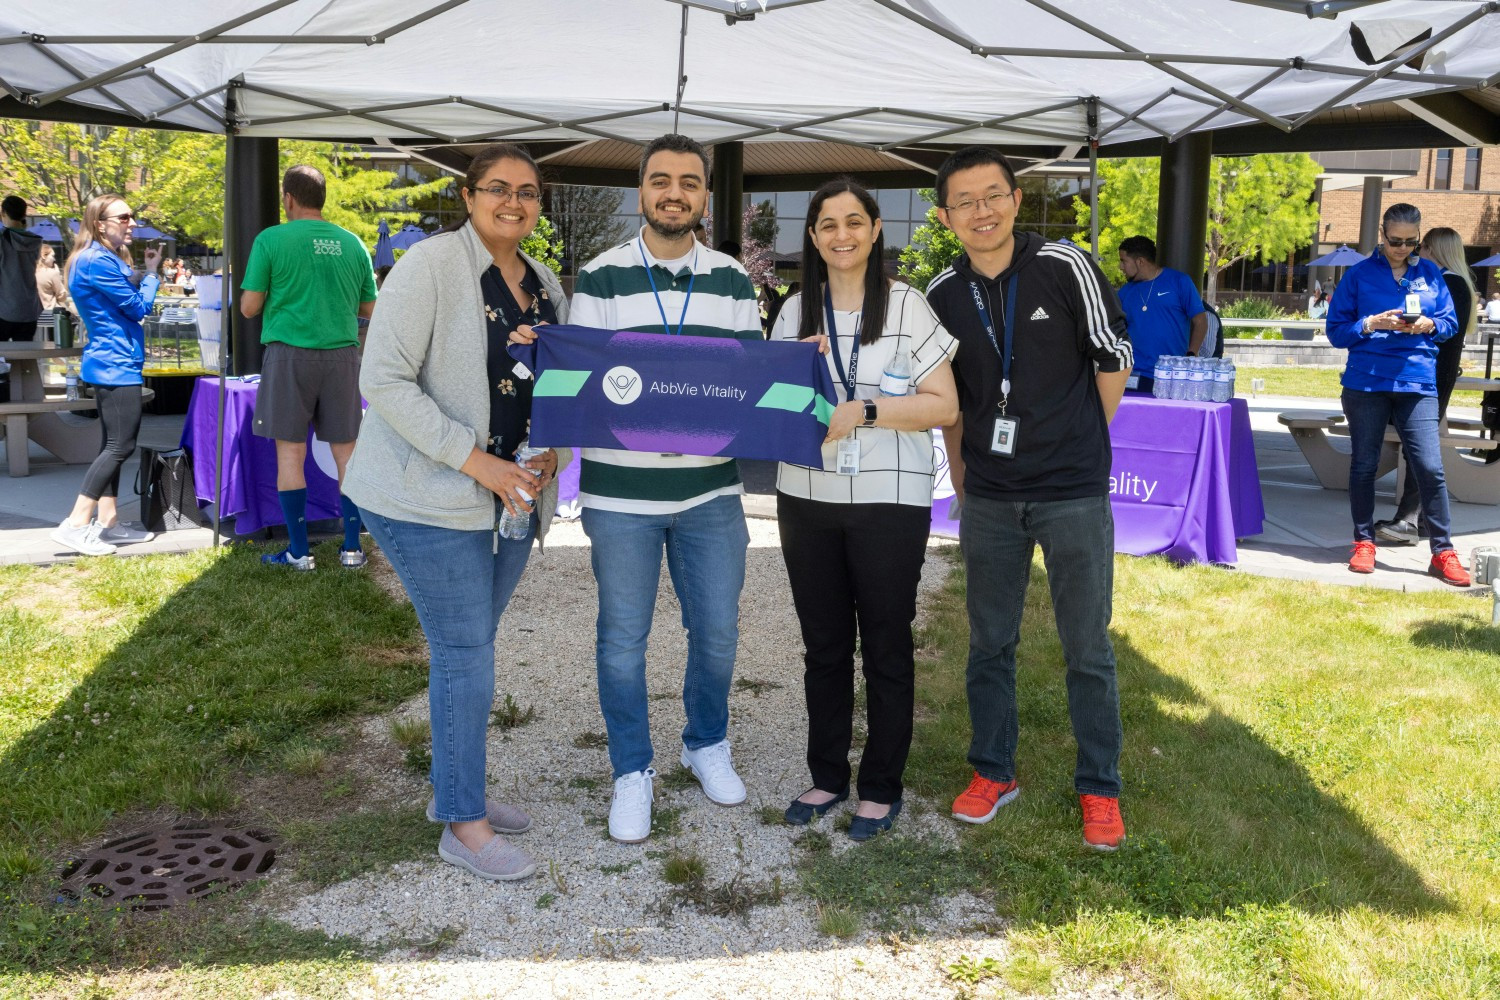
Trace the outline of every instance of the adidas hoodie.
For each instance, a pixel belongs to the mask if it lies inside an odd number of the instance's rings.
[[[1133,364],[1126,320],[1116,296],[1087,252],[1069,243],[1047,241],[1035,233],[1016,232],[1012,265],[992,280],[973,272],[966,254],[928,284],[927,298],[945,327],[959,342],[953,363],[963,424],[962,456],[966,466],[964,490],[987,499],[1011,501],[1053,501],[1108,495],[1111,456],[1107,422],[1095,381],[1096,372],[1128,371]],[[990,453],[991,430],[1001,396],[1002,365],[976,310],[971,281],[986,294],[998,342],[1003,349],[1003,309],[1015,308],[1015,329],[1008,414],[1019,419],[1016,455],[1006,458]],[[1004,303],[1005,287],[1011,275],[1017,275],[1016,304]]]

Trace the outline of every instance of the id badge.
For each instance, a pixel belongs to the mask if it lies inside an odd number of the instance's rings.
[[[1003,457],[1014,457],[1016,451],[1019,422],[1017,418],[1001,415],[996,415],[994,423],[990,449],[993,454]]]
[[[854,436],[838,441],[836,452],[836,472],[840,475],[855,476],[859,474],[860,454],[861,450],[859,441]]]
[[[1127,378],[1126,388],[1129,390],[1135,390],[1139,388],[1139,381],[1140,375],[1133,373]]]

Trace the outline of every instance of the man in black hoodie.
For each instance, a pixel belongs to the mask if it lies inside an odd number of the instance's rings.
[[[0,341],[32,341],[37,331],[37,320],[42,308],[38,293],[35,272],[43,241],[41,237],[24,229],[28,205],[20,197],[12,195],[0,200]]]
[[[957,236],[967,252],[928,285],[928,300],[960,345],[953,362],[962,419],[943,431],[955,488],[962,507],[960,538],[966,568],[971,634],[966,687],[973,733],[969,757],[975,776],[953,805],[955,819],[984,824],[1018,795],[1014,760],[1019,727],[1016,703],[1016,649],[1034,547],[1041,544],[1066,665],[1069,708],[1078,750],[1074,782],[1081,801],[1085,843],[1098,850],[1117,849],[1126,832],[1118,808],[1121,729],[1114,655],[1107,630],[1111,616],[1114,530],[1108,492],[1111,458],[1108,428],[1132,368],[1132,353],[1120,304],[1093,260],[1076,246],[1013,230],[1022,195],[1007,158],[989,148],[969,147],[950,156],[937,175],[938,218]]]

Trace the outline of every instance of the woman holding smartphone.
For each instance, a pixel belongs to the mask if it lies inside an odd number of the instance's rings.
[[[1349,491],[1355,546],[1348,567],[1354,573],[1373,573],[1375,564],[1374,479],[1387,425],[1395,425],[1408,463],[1415,471],[1432,553],[1429,573],[1454,586],[1470,586],[1470,578],[1453,547],[1449,532],[1449,503],[1440,453],[1436,358],[1439,344],[1459,331],[1453,301],[1439,267],[1414,253],[1420,244],[1420,212],[1415,206],[1401,202],[1386,209],[1382,221],[1383,242],[1377,252],[1351,268],[1332,298],[1325,328],[1332,345],[1348,349],[1341,401],[1352,439]]]

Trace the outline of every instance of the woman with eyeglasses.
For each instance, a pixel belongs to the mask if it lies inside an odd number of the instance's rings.
[[[1449,504],[1440,451],[1436,361],[1439,345],[1459,332],[1453,301],[1439,267],[1414,253],[1420,242],[1420,212],[1414,205],[1399,203],[1386,208],[1382,222],[1383,242],[1377,252],[1351,268],[1331,299],[1325,330],[1332,345],[1349,349],[1343,377],[1342,403],[1352,441],[1349,492],[1354,528],[1354,547],[1348,568],[1355,573],[1375,571],[1374,480],[1387,425],[1395,425],[1408,465],[1414,470],[1432,554],[1428,572],[1448,584],[1467,587],[1471,579],[1454,549],[1449,532]]]
[[[777,508],[780,539],[804,643],[804,681],[808,715],[807,759],[813,785],[788,805],[785,822],[803,826],[848,798],[851,773],[848,757],[853,733],[855,648],[858,643],[866,685],[868,730],[858,774],[858,804],[848,835],[859,842],[890,828],[902,809],[903,773],[912,738],[914,695],[914,622],[917,590],[930,528],[934,458],[931,428],[952,423],[958,415],[957,390],[949,362],[957,347],[919,291],[886,277],[878,202],[859,185],[843,178],[823,185],[810,199],[804,236],[801,290],[787,299],[772,330],[771,340],[819,340],[840,400],[831,417],[820,469],[782,463],[778,469]]]
[[[135,222],[128,204],[118,194],[101,194],[87,204],[66,272],[68,290],[89,337],[81,362],[81,379],[92,387],[102,430],[101,452],[88,469],[72,511],[50,535],[54,541],[86,556],[115,554],[118,545],[149,541],[155,534],[119,522],[117,502],[121,468],[134,452],[142,415],[144,344],[143,318],[151,313],[160,281],[157,272],[161,258],[159,247],[144,250],[144,271],[136,269],[129,249]]]
[[[430,647],[429,699],[432,745],[430,821],[445,823],[437,851],[444,860],[487,880],[521,880],[536,871],[535,860],[503,836],[529,830],[532,820],[523,810],[486,797],[486,737],[495,688],[497,624],[527,564],[532,542],[544,538],[557,502],[556,472],[569,456],[552,450],[518,463],[517,450],[528,434],[533,382],[506,352],[507,337],[518,327],[566,321],[567,307],[560,284],[548,268],[519,249],[538,223],[542,185],[539,169],[522,146],[495,143],[480,150],[468,167],[461,192],[469,215],[459,226],[412,246],[390,271],[371,319],[359,385],[369,404],[345,478],[344,491],[358,506],[369,531],[404,583]],[[524,538],[511,539],[500,532],[501,510],[531,515]]]

